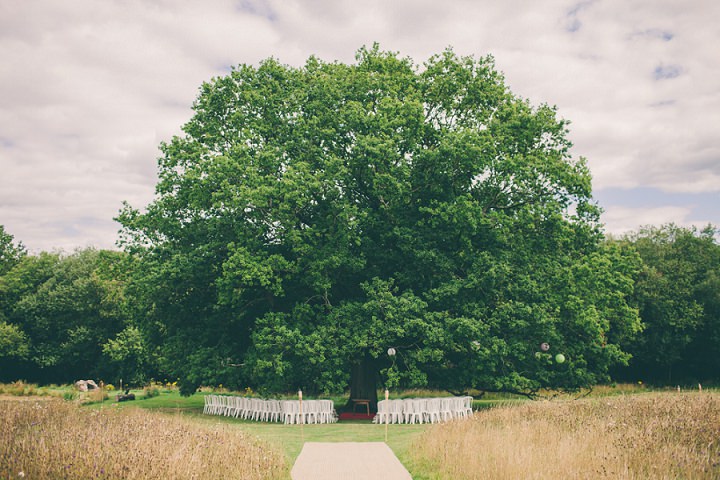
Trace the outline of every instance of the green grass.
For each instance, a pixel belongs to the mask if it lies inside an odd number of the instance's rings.
[[[367,421],[363,422],[358,421],[354,422],[345,421],[333,424],[293,425],[247,421],[227,417],[202,415],[201,410],[195,411],[180,408],[178,413],[195,417],[200,421],[226,425],[230,428],[237,428],[264,441],[276,449],[283,452],[288,464],[291,468],[300,453],[305,442],[385,442],[385,425],[373,424]],[[387,444],[393,451],[410,472],[413,478],[422,480],[426,478],[412,460],[411,453],[413,442],[431,426],[425,425],[388,425],[388,431]]]
[[[385,442],[385,426],[373,424],[367,421],[345,421],[333,424],[293,425],[249,421],[221,416],[202,415],[205,393],[197,393],[189,397],[183,397],[176,391],[163,391],[159,396],[147,399],[141,399],[142,390],[132,391],[138,396],[138,400],[119,403],[106,401],[103,406],[98,403],[89,405],[85,408],[107,408],[112,404],[112,408],[139,408],[153,410],[167,414],[191,417],[197,421],[239,429],[264,441],[285,455],[288,465],[292,466],[300,453],[305,442]],[[402,462],[415,478],[423,479],[422,473],[412,471],[415,467],[412,463],[410,453],[414,440],[430,426],[427,425],[388,425],[388,444]]]

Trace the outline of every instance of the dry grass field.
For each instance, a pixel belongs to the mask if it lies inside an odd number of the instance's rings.
[[[269,449],[250,436],[234,428],[195,421],[175,415],[163,415],[137,409],[85,409],[61,400],[33,401],[0,400],[0,479],[30,478],[35,479],[148,479],[152,478],[181,479],[216,479],[220,478],[259,479],[287,478],[288,468],[281,453]]]
[[[412,461],[429,473],[428,478],[467,479],[572,479],[593,478],[642,479],[720,479],[720,393],[649,394],[551,402],[529,402],[520,406],[504,407],[478,412],[472,420],[439,425],[425,432],[415,444]]]

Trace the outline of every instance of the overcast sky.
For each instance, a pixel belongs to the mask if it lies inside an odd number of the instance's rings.
[[[159,143],[181,133],[202,82],[227,73],[231,66],[274,57],[287,64],[299,66],[312,54],[329,61],[353,62],[357,48],[374,43],[421,63],[451,45],[459,55],[494,55],[512,91],[536,104],[544,102],[557,106],[562,117],[572,121],[573,155],[587,157],[592,172],[594,196],[605,210],[603,217],[607,232],[618,234],[649,224],[720,225],[720,1],[714,0],[504,0],[395,0],[210,0],[206,1],[134,0],[0,0],[0,224],[32,252],[83,247],[114,248],[119,225],[113,221],[124,199],[136,208],[147,205],[153,199]]]

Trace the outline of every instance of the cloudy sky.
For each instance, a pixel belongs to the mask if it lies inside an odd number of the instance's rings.
[[[618,234],[649,224],[720,225],[720,2],[716,0],[475,0],[209,0],[204,2],[185,0],[0,0],[0,225],[34,252],[83,247],[114,248],[119,226],[112,220],[124,201],[141,208],[153,199],[159,143],[181,133],[202,82],[228,72],[231,65],[255,64],[271,55],[286,64],[300,66],[312,54],[329,61],[353,62],[357,48],[378,41],[382,48],[412,57],[419,64],[450,45],[461,55],[493,54],[512,91],[536,104],[543,102],[558,106],[561,116],[572,121],[573,155],[587,157],[594,177],[594,195],[604,210],[605,231]]]

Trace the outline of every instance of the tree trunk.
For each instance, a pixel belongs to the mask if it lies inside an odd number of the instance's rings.
[[[377,388],[378,372],[373,359],[367,355],[362,357],[352,366],[350,382],[350,399],[347,406],[353,408],[353,399],[362,399],[370,401],[370,407],[371,411],[377,411]]]

